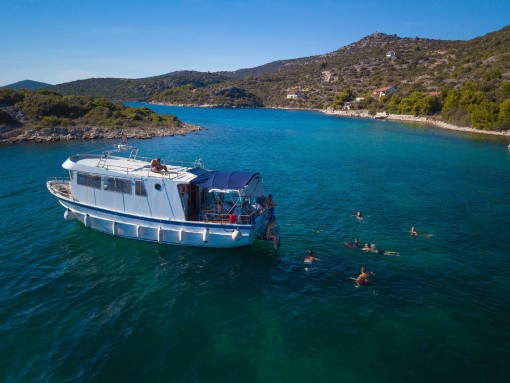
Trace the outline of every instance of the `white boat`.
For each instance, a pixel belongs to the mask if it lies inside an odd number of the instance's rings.
[[[124,144],[99,154],[77,154],[68,158],[62,165],[69,173],[69,178],[48,178],[47,187],[65,209],[64,218],[69,221],[76,219],[89,228],[116,236],[168,244],[224,248],[246,246],[251,245],[258,237],[263,235],[268,222],[269,211],[265,209],[265,194],[261,175],[256,172],[223,172],[205,170],[202,159],[188,164],[182,162],[162,161],[168,171],[153,172],[150,159],[138,157],[138,149]]]

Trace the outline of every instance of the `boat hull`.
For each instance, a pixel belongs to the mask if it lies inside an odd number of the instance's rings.
[[[267,214],[263,213],[251,225],[211,223],[205,222],[163,220],[120,213],[83,205],[63,198],[58,198],[61,205],[66,208],[65,216],[66,220],[76,219],[87,227],[97,231],[115,236],[165,244],[202,247],[225,248],[243,247],[252,245],[259,235],[264,230],[267,223]]]

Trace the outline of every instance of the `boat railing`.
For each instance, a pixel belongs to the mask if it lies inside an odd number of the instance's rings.
[[[161,164],[169,166],[185,168],[203,167],[203,160],[199,159],[193,162],[176,160],[171,160],[161,159]],[[139,148],[130,147],[131,151],[128,158],[129,160],[146,162],[150,163],[154,157],[138,156],[138,152]]]
[[[49,177],[47,177],[47,182],[52,183],[57,182],[61,182],[65,183],[65,182],[69,183],[71,180],[71,178],[67,176],[63,177],[51,176]]]
[[[200,215],[200,220],[206,222],[216,222],[227,223],[248,224],[252,224],[258,213],[258,211],[255,211],[250,214],[246,214],[236,215],[235,222],[232,222],[231,219],[232,214],[224,213],[218,213],[214,210],[210,209],[203,209]]]

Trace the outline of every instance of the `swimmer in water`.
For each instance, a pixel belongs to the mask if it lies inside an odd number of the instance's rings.
[[[356,216],[357,219],[359,220],[363,220],[362,214],[361,211],[357,211]]]
[[[349,278],[351,279],[355,281],[356,281],[356,287],[358,287],[361,285],[369,285],[370,283],[370,276],[375,274],[372,272],[367,272],[365,266],[361,267],[361,272],[359,276],[357,278],[351,277]]]
[[[361,244],[360,244],[358,239],[356,238],[355,238],[353,246],[355,248],[361,248]]]
[[[362,249],[363,251],[375,253],[380,255],[395,256],[399,255],[399,252],[393,251],[386,251],[375,248],[375,246],[368,243],[366,243],[364,247]]]
[[[319,260],[319,258],[313,256],[313,251],[309,250],[307,255],[305,256],[304,261],[305,265],[307,265],[308,266],[304,269],[308,271],[310,266],[312,265],[314,261]]]
[[[432,234],[418,233],[414,226],[412,227],[410,231],[410,235],[413,236],[418,236],[418,235],[422,237],[429,238],[433,236]]]

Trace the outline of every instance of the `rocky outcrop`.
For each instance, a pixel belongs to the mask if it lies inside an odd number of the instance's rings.
[[[36,128],[16,127],[0,126],[0,143],[12,143],[24,141],[46,142],[59,141],[81,140],[104,139],[121,139],[123,134],[126,134],[128,138],[148,139],[155,137],[181,135],[202,130],[199,126],[183,123],[178,126],[161,127],[125,128],[119,129],[115,128],[83,126],[81,127],[58,127],[34,129]]]

